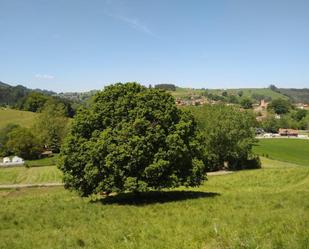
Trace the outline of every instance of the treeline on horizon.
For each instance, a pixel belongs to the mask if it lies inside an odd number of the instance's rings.
[[[11,86],[0,81],[0,106],[6,107],[7,106],[11,108],[21,110],[35,112],[41,112],[44,107],[47,103],[52,104],[59,104],[63,105],[65,112],[66,117],[73,117],[79,105],[79,103],[73,101],[68,99],[57,96],[57,93],[51,91],[38,89],[33,90],[20,85],[16,86]]]
[[[40,112],[47,102],[60,103],[64,105],[67,117],[73,117],[75,114],[79,106],[88,102],[97,91],[95,90],[87,92],[77,93],[79,92],[61,93],[57,93],[52,91],[37,89],[30,89],[21,85],[13,86],[0,81],[0,106],[7,106],[16,109],[34,112]],[[295,103],[309,103],[309,89],[282,88],[278,88],[274,85],[270,85],[269,89],[289,98],[290,102]],[[202,95],[212,100],[219,101],[223,101],[229,103],[236,103],[245,106],[250,102],[248,99],[244,99],[242,104],[238,98],[242,93],[241,88],[236,96],[223,91],[222,94],[214,94],[206,90]],[[173,92],[177,90],[178,87],[174,84],[155,84],[154,88]],[[252,93],[251,100],[255,102],[264,99],[271,102],[271,98],[257,93]],[[149,89],[153,86],[149,85]]]

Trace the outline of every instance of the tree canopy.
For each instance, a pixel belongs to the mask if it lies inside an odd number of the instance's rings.
[[[18,127],[14,129],[8,134],[8,139],[6,145],[8,153],[9,152],[19,156],[25,159],[35,159],[39,157],[42,151],[42,148],[41,148],[38,140],[33,134],[30,129],[21,127]]]
[[[288,100],[282,99],[277,99],[273,100],[269,103],[268,108],[269,109],[273,110],[276,114],[285,114],[289,112],[291,107],[292,107],[290,102]]]
[[[251,109],[253,107],[253,103],[251,99],[249,98],[246,98],[242,99],[240,103],[242,108],[247,109]]]
[[[39,140],[41,145],[47,149],[51,150],[54,152],[59,152],[62,142],[66,134],[67,130],[68,123],[68,119],[69,118],[65,117],[66,113],[65,106],[61,103],[56,102],[52,101],[48,101],[44,106],[41,113],[37,118],[36,122],[34,126],[34,130]]]
[[[89,109],[81,109],[74,118],[70,131],[61,150],[59,167],[64,173],[65,187],[77,190],[83,197],[100,192],[146,191],[150,189],[173,188],[181,185],[188,186],[198,186],[205,178],[205,168],[202,158],[202,150],[196,123],[192,115],[185,111],[180,110],[176,107],[174,98],[170,94],[158,89],[148,89],[136,83],[120,83],[106,87],[102,92],[97,93],[92,104]]]
[[[222,169],[225,162],[228,163],[228,168],[233,170],[237,169],[253,167],[249,163],[254,163],[254,161],[249,161],[255,159],[252,153],[252,147],[255,142],[255,134],[253,128],[255,125],[255,116],[249,111],[242,111],[236,107],[221,105],[205,105],[198,107],[190,107],[190,108],[197,120],[198,124],[204,135],[204,158],[209,170],[215,170]]]

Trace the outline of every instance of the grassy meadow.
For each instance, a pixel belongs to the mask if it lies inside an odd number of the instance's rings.
[[[168,190],[143,194],[138,197],[128,194],[96,199],[79,197],[75,192],[71,192],[61,187],[0,190],[0,248],[20,249],[49,248],[57,249],[80,248],[116,249],[120,248],[135,249],[141,248],[146,249],[217,249],[242,248],[285,249],[309,249],[309,164],[306,160],[308,141],[296,139],[265,139],[254,149],[262,153],[268,152],[269,158],[262,158],[263,169],[238,171],[227,175],[209,176],[207,181],[199,188]],[[0,184],[57,182],[61,182],[61,172],[54,166],[24,168],[22,167],[0,169]],[[271,160],[270,157],[287,161]]]
[[[62,174],[60,170],[55,166],[47,166],[45,167],[33,167],[29,168],[23,167],[1,168],[0,169],[0,184],[27,184],[46,183],[50,183],[61,182],[62,176]]]
[[[110,249],[127,248],[131,249],[136,248],[166,249],[195,248],[207,249],[218,248],[261,248],[265,249],[302,248],[309,248],[309,167],[301,166],[290,163],[285,163],[265,158],[263,162],[264,169],[243,171],[221,176],[210,176],[202,187],[189,189],[181,189],[156,193],[143,194],[137,199],[129,195],[122,195],[94,201],[89,198],[80,198],[76,193],[65,190],[61,187],[12,190],[0,190],[0,221],[0,231],[1,235],[0,248],[106,248]],[[30,170],[46,169],[51,170],[51,167],[30,168]]]
[[[309,140],[300,139],[286,138],[275,138],[271,139],[259,139],[258,144],[254,148],[254,152],[262,156],[266,156],[272,159],[293,163],[302,165],[309,166]]]
[[[29,128],[32,126],[35,119],[35,118],[38,114],[32,112],[16,110],[7,108],[0,108],[0,128],[2,128],[8,124],[12,123],[17,124],[18,124],[21,126]]]
[[[36,167],[47,166],[51,166],[56,165],[58,158],[58,154],[54,154],[54,156],[50,157],[46,157],[41,159],[31,160],[26,160],[26,164],[31,167]]]

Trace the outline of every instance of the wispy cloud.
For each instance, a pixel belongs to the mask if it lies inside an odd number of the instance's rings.
[[[55,76],[46,74],[35,74],[35,76],[34,77],[38,79],[51,80],[55,78]]]
[[[137,18],[129,14],[128,13],[128,9],[126,5],[123,1],[109,0],[105,0],[105,5],[104,14],[109,17],[119,21],[138,31],[150,36],[157,38],[159,38],[146,24]]]
[[[146,25],[136,18],[129,17],[121,15],[111,14],[106,14],[109,16],[113,18],[121,21],[125,23],[130,26],[130,27],[135,29],[146,34],[157,38],[157,34],[156,36]]]

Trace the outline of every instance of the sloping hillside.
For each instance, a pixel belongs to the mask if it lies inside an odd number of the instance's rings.
[[[177,98],[177,97],[182,98],[186,96],[199,95],[200,95],[204,92],[210,93],[218,95],[222,95],[223,92],[228,92],[226,93],[236,95],[241,94],[242,97],[249,97],[251,98],[255,96],[253,95],[262,95],[266,98],[276,99],[279,98],[288,99],[289,97],[279,92],[273,90],[269,88],[250,88],[228,89],[200,89],[182,88],[178,87],[177,86],[176,91],[172,91],[170,92],[173,96]]]
[[[51,91],[50,91],[38,89],[30,89],[22,85],[12,86],[6,83],[0,81],[0,105],[5,105],[14,106],[22,99],[26,97],[29,93],[34,92],[39,92],[48,95],[53,95],[57,94]]]
[[[285,95],[289,97],[293,102],[300,103],[309,103],[309,90],[308,88],[300,89],[288,88],[290,89],[280,88],[278,89],[280,93]]]
[[[24,127],[31,127],[33,124],[35,118],[38,114],[31,112],[26,111],[22,111],[6,108],[0,108],[0,128],[1,128],[10,123],[18,124]]]

